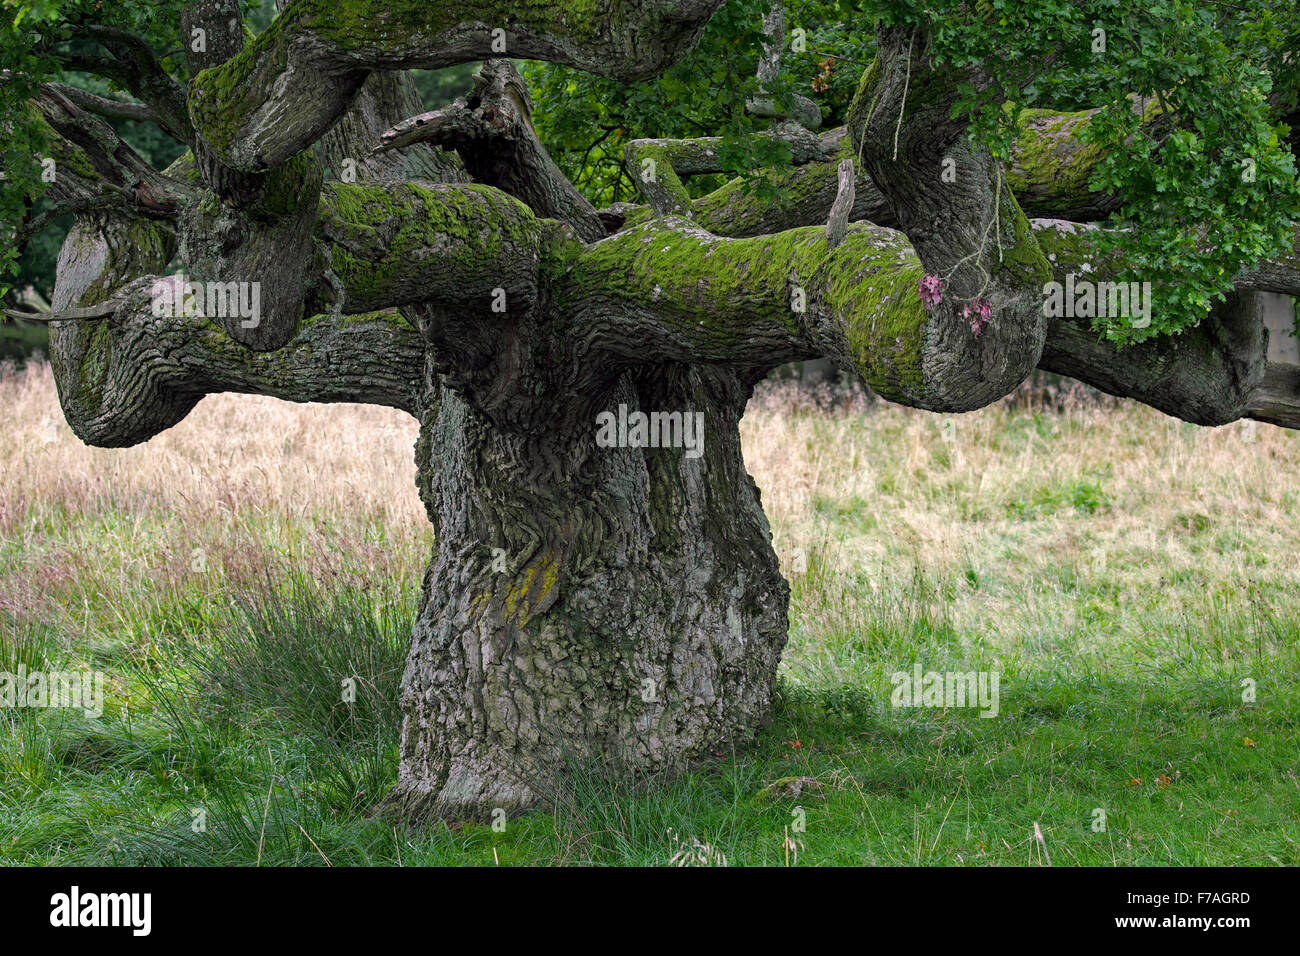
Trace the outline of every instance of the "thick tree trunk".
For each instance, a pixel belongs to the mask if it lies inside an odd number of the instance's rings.
[[[571,410],[557,409],[551,427],[531,436],[502,429],[448,388],[425,414],[418,453],[421,489],[437,528],[437,541],[404,678],[400,779],[379,812],[403,820],[491,818],[497,807],[509,813],[554,801],[571,766],[613,762],[645,772],[671,772],[750,737],[769,715],[778,658],[786,640],[788,588],[780,574],[757,489],[743,465],[737,425],[757,374],[663,365],[648,373],[627,373],[602,403],[576,399]],[[598,447],[596,414],[624,404],[632,411],[703,413],[703,455],[693,459],[685,448]]]

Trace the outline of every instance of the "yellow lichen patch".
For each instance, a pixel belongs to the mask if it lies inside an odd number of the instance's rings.
[[[510,584],[504,597],[507,621],[514,620],[521,627],[526,625],[530,617],[547,599],[554,589],[559,577],[559,561],[556,555],[549,552],[524,569],[517,580]]]

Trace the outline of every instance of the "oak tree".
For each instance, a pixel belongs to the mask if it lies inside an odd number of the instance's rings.
[[[780,64],[806,32],[777,5],[732,2],[755,13],[738,42],[757,67],[725,130],[645,137],[619,126],[625,154],[591,182],[606,190],[620,177],[637,198],[598,207],[566,177],[539,134],[560,121],[539,115],[517,60],[550,92],[548,106],[586,122],[578,96],[607,100],[672,70],[668,97],[692,95],[688,59],[724,0],[288,0],[261,33],[247,27],[239,0],[6,0],[0,35],[7,258],[58,215],[75,216],[62,246],[50,320],[51,359],[66,420],[85,443],[133,446],[180,422],[207,393],[244,392],[303,402],[373,402],[418,418],[418,490],[436,534],[402,685],[401,775],[379,810],[401,819],[488,817],[537,805],[571,759],[608,759],[644,772],[670,772],[751,737],[770,714],[789,601],[758,490],[746,471],[737,428],[754,385],[780,363],[827,356],[890,401],[945,414],[972,411],[1010,394],[1037,368],[1059,373],[1205,426],[1247,418],[1300,425],[1300,367],[1269,362],[1259,294],[1300,292],[1296,234],[1294,3],[1195,4],[1184,0],[866,0],[820,5],[822,42],[849,36],[874,58],[818,49],[818,82],[794,90]],[[408,72],[483,62],[471,90],[446,108],[425,113]],[[185,149],[167,169],[152,168],[107,120],[151,122]],[[824,130],[815,92],[844,91],[843,123]],[[119,94],[103,97],[67,81],[72,75],[106,77]],[[590,77],[594,85],[555,82],[550,69]]]

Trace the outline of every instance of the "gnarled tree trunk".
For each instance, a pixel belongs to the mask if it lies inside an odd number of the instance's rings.
[[[402,819],[489,817],[497,807],[509,813],[552,799],[570,766],[594,759],[649,773],[674,770],[750,738],[768,715],[786,630],[788,589],[780,574],[757,489],[744,467],[737,428],[756,375],[670,364],[625,373],[604,396],[572,394],[536,404],[550,424],[535,432],[500,426],[446,387],[424,415],[418,456],[421,484],[438,534],[402,687],[403,721],[400,781],[380,809]],[[703,417],[702,455],[680,448],[597,447],[596,413],[623,405],[629,413],[669,409]]]

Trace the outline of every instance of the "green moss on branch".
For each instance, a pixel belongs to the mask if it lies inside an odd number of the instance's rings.
[[[921,389],[921,354],[929,317],[919,299],[920,264],[904,236],[891,230],[860,224],[851,227],[843,244],[830,251],[823,227],[806,227],[749,239],[728,239],[705,233],[678,219],[664,219],[633,228],[585,249],[568,273],[563,295],[573,308],[599,314],[652,310],[666,340],[700,361],[752,362],[765,357],[775,362],[790,356],[842,353],[879,392],[903,400]]]
[[[543,224],[523,203],[492,187],[473,185],[443,185],[411,183],[349,184],[330,182],[320,192],[321,235],[330,245],[332,269],[346,289],[348,311],[367,311],[430,300],[486,308],[489,294],[498,287],[506,290],[510,298],[522,294],[530,302],[536,290],[536,275]]]

